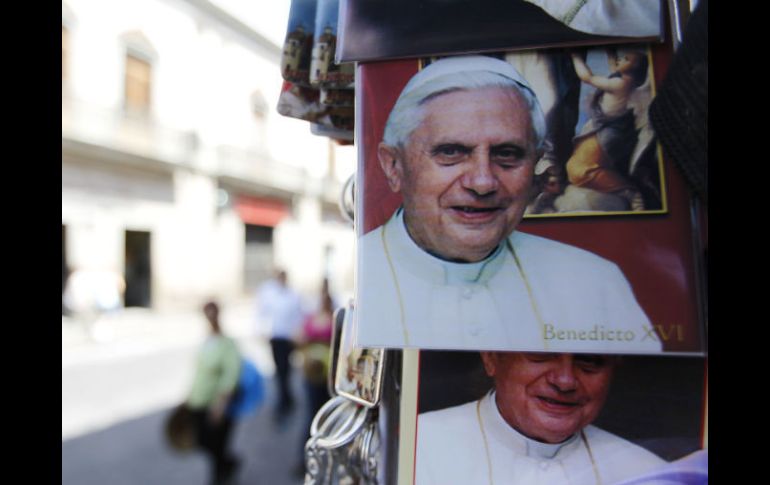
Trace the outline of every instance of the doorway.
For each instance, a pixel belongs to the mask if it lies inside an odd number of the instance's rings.
[[[245,224],[245,237],[244,272],[245,276],[244,285],[245,289],[250,292],[254,290],[263,282],[271,277],[273,266],[273,227],[248,224]]]
[[[125,284],[124,307],[151,307],[151,235],[148,231],[132,231],[126,230],[125,235],[125,259],[124,274]]]

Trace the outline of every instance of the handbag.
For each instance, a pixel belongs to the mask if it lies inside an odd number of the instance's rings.
[[[189,451],[197,446],[197,424],[194,416],[191,410],[183,403],[174,408],[168,416],[165,425],[165,434],[167,441],[173,449],[183,452]]]

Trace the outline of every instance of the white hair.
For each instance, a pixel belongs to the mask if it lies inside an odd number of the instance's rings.
[[[535,138],[536,150],[543,148],[546,130],[545,118],[536,96],[526,82],[511,65],[504,61],[488,57],[470,56],[468,57],[442,59],[430,65],[416,74],[407,84],[396,102],[386,122],[383,138],[384,143],[392,146],[405,147],[412,133],[423,121],[425,114],[425,104],[430,100],[441,95],[456,91],[495,87],[511,88],[520,93],[528,106]]]

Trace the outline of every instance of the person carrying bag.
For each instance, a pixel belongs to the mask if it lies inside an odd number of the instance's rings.
[[[166,434],[169,444],[175,449],[183,452],[200,449],[206,453],[211,463],[211,485],[218,485],[230,483],[240,465],[240,459],[229,451],[229,443],[235,421],[252,413],[264,399],[264,388],[261,375],[253,364],[242,356],[234,340],[222,333],[219,321],[219,307],[214,301],[204,304],[203,311],[210,326],[210,333],[198,353],[195,375],[191,389],[185,401],[173,410],[166,421]]]

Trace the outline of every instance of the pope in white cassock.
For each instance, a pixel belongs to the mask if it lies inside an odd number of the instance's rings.
[[[645,353],[661,351],[661,345],[622,272],[615,264],[585,250],[514,230],[524,214],[533,179],[534,166],[543,152],[545,120],[535,94],[511,64],[486,56],[462,56],[438,60],[417,73],[404,87],[388,119],[377,156],[392,191],[402,193],[403,204],[386,223],[359,238],[357,285],[358,346],[415,347],[432,349],[571,351],[614,353]]]
[[[666,463],[654,454],[624,439],[591,425],[604,405],[617,357],[593,354],[518,353],[508,352],[492,353],[482,352],[482,358],[486,372],[495,380],[494,389],[480,400],[454,407],[420,414],[417,423],[417,442],[415,460],[415,485],[543,485],[562,484],[579,485],[610,484],[657,469]]]

